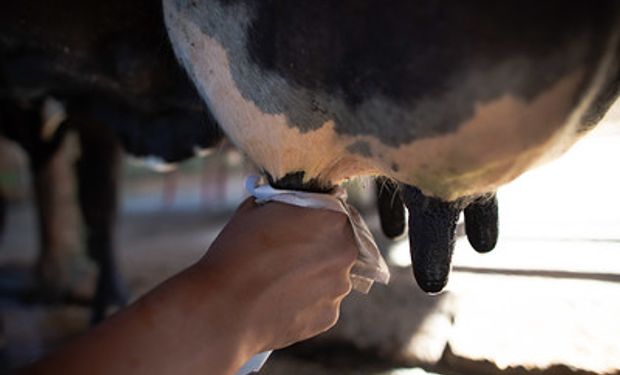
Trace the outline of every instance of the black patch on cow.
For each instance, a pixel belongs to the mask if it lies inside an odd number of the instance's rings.
[[[391,167],[392,171],[397,172],[400,170],[400,166],[395,162],[394,161],[391,165]]]
[[[372,157],[372,153],[371,148],[369,143],[365,141],[357,141],[352,144],[346,147],[347,151],[351,152],[351,153],[360,155],[364,157],[368,158]]]
[[[122,102],[101,97],[95,99],[70,97],[69,101],[70,105],[67,110],[75,117],[92,119],[109,127],[120,140],[125,150],[132,155],[138,157],[157,157],[168,163],[179,162],[196,156],[198,150],[212,148],[222,141],[223,133],[208,111],[202,112],[169,109],[152,114],[136,111]]]
[[[328,184],[316,178],[313,178],[307,181],[304,181],[305,171],[300,171],[289,173],[279,179],[275,179],[266,171],[263,172],[267,177],[269,184],[275,188],[279,189],[288,190],[303,191],[317,193],[330,193],[335,187],[334,185]]]
[[[115,0],[104,2],[96,0],[57,0],[53,5],[34,0],[21,0],[4,4],[0,17],[0,95],[15,89],[51,93],[58,97],[65,95],[109,95],[125,101],[137,109],[147,112],[165,111],[172,108],[196,111],[202,111],[201,99],[174,56],[163,20],[162,2],[147,0]]]
[[[476,105],[507,95],[530,101],[578,68],[584,68],[586,83],[597,68],[612,29],[618,25],[620,3],[614,0],[593,2],[537,1],[403,1],[359,0],[294,2],[285,0],[265,0],[258,2],[239,0],[215,1],[198,1],[198,11],[188,12],[207,34],[217,39],[229,53],[232,75],[242,95],[255,103],[263,112],[286,114],[290,124],[303,132],[321,127],[326,120],[334,120],[336,133],[374,136],[386,144],[396,146],[413,140],[452,132],[472,116]],[[251,17],[245,38],[245,52],[234,51],[237,41],[226,28],[217,26],[219,14],[209,11],[209,6],[223,6],[231,11],[244,10]],[[258,75],[247,75],[252,63],[258,72],[271,73],[283,78],[289,86],[264,87]],[[585,83],[575,94],[575,103],[579,100],[586,88]],[[302,90],[296,94],[290,92],[291,88]],[[386,108],[377,100],[392,107]]]

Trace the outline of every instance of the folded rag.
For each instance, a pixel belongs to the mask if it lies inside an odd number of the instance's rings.
[[[348,218],[352,228],[359,252],[358,258],[351,271],[351,279],[353,288],[363,293],[367,293],[375,281],[388,284],[390,275],[389,270],[363,218],[357,210],[346,202],[347,197],[346,190],[341,187],[337,187],[329,194],[277,189],[267,184],[259,184],[260,176],[249,176],[246,181],[246,189],[256,200],[258,204],[270,201],[276,201],[302,207],[318,209],[327,209],[345,214]]]

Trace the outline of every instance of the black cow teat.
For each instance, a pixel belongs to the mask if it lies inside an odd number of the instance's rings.
[[[404,204],[401,197],[398,184],[394,181],[386,177],[379,177],[375,179],[376,196],[377,200],[378,212],[380,218],[380,222],[383,232],[388,238],[393,239],[402,235],[405,231],[405,215]]]
[[[428,293],[439,293],[446,286],[451,268],[451,261],[456,238],[456,226],[461,211],[465,210],[465,220],[466,232],[470,242],[475,249],[480,252],[487,252],[493,249],[496,243],[498,234],[498,206],[495,194],[490,194],[475,198],[467,197],[451,202],[446,202],[436,198],[425,196],[416,186],[402,185],[402,197],[409,211],[409,234],[413,271],[417,282],[421,289]]]
[[[471,245],[475,250],[481,253],[485,253],[493,250],[497,242],[498,236],[498,201],[495,193],[478,198],[464,209],[466,234]]]

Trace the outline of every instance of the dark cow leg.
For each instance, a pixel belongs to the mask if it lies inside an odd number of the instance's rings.
[[[117,209],[117,185],[120,154],[120,149],[116,139],[110,131],[102,125],[92,121],[83,121],[77,125],[81,147],[81,154],[77,163],[78,195],[85,226],[88,254],[96,263],[98,267],[98,274],[93,306],[92,322],[97,323],[105,317],[108,308],[125,305],[127,301],[127,292],[116,262],[114,251],[114,228]]]
[[[377,199],[377,203],[381,226],[384,233],[387,237],[392,239],[401,236],[405,231],[405,214],[404,205],[399,190],[398,184],[392,180],[385,177],[379,177],[375,179],[375,190]]]
[[[19,101],[6,100],[0,101],[0,129],[6,137],[18,143],[28,155],[33,184],[33,190],[38,219],[39,245],[40,251],[35,270],[36,286],[32,297],[50,302],[59,301],[68,290],[70,285],[69,263],[67,259],[70,255],[68,250],[73,246],[72,235],[75,227],[74,216],[69,214],[67,210],[72,205],[71,170],[67,157],[66,133],[68,129],[62,115],[62,105],[51,98],[42,98],[29,101]],[[44,116],[42,110],[49,99],[56,108],[48,117]]]

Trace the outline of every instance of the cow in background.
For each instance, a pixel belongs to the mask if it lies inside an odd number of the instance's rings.
[[[77,178],[78,200],[84,223],[87,252],[99,267],[92,316],[93,323],[101,320],[110,306],[124,305],[128,297],[114,257],[114,224],[116,213],[119,158],[121,148],[135,156],[153,158],[167,164],[189,158],[217,144],[222,138],[221,133],[173,56],[164,26],[161,4],[155,1],[143,0],[101,2],[65,0],[49,3],[33,0],[4,3],[0,18],[0,131],[4,136],[17,142],[26,152],[29,158],[39,219],[40,256],[36,270],[37,278],[46,299],[58,299],[65,292],[58,257],[63,250],[57,234],[64,224],[57,200],[59,150],[68,132],[75,132],[79,141],[80,154],[75,169]]]

